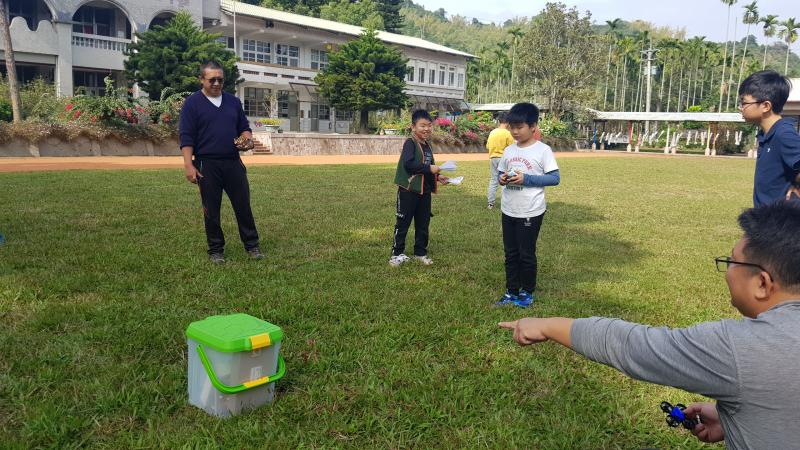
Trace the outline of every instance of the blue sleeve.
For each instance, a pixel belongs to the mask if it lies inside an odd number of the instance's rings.
[[[559,170],[555,170],[542,175],[536,175],[524,174],[524,178],[523,183],[524,186],[534,187],[557,186],[560,182],[560,175]]]
[[[800,134],[799,134],[793,130],[783,132],[781,136],[783,143],[782,159],[785,164],[797,173],[800,169]]]
[[[181,149],[186,146],[190,146],[194,147],[196,143],[196,126],[194,116],[193,97],[191,96],[185,100],[180,113],[179,124],[179,145]]]
[[[238,111],[239,115],[237,127],[237,135],[241,135],[243,132],[248,131],[252,132],[252,131],[240,100],[238,103]],[[238,102],[238,97],[237,100]]]

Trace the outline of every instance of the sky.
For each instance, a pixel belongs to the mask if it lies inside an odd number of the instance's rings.
[[[710,41],[721,42],[725,40],[726,30],[727,6],[719,0],[631,0],[627,1],[613,0],[558,0],[570,7],[575,6],[582,14],[589,10],[595,23],[602,24],[607,20],[621,18],[627,21],[638,19],[647,21],[659,26],[668,26],[687,29],[687,37],[704,36]],[[542,10],[547,2],[542,0],[493,0],[488,7],[485,0],[416,0],[415,3],[423,5],[428,11],[444,8],[448,15],[457,14],[470,18],[474,17],[484,22],[496,22],[501,23],[510,18],[535,15]],[[800,20],[800,0],[758,0],[759,15],[775,14],[782,21],[790,17]],[[736,35],[740,38],[744,36],[746,27],[741,21],[744,6],[750,0],[739,0],[731,9],[730,39],[733,40],[733,16],[737,17],[739,22]],[[760,25],[752,25],[750,34],[763,38]],[[797,53],[800,43],[794,43],[793,48]]]

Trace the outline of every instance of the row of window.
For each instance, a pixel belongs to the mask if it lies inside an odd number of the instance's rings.
[[[406,80],[412,83],[436,85],[442,86],[464,88],[464,73],[456,73],[456,67],[450,66],[438,65],[438,71],[434,68],[428,69],[428,67],[419,67],[409,66]]]
[[[273,42],[248,39],[242,40],[242,60],[245,61],[270,64],[272,63],[289,67],[299,67],[299,58],[300,52],[299,47],[287,44],[276,43],[273,48]],[[328,64],[328,53],[321,50],[311,49],[311,69],[320,71],[326,68]],[[235,44],[232,38],[224,37],[217,39],[229,48],[233,49]]]
[[[243,107],[247,116],[254,117],[269,117],[271,108],[270,101],[272,90],[267,88],[244,87]],[[290,118],[290,103],[296,103],[296,98],[292,100],[293,93],[290,91],[278,90],[276,94],[278,118]],[[324,103],[312,103],[309,116],[311,119],[330,120],[330,106]],[[349,111],[341,111],[337,110],[335,115],[337,121],[350,121],[353,117],[353,113]]]

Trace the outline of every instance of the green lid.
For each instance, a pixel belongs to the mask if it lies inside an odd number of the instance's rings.
[[[238,352],[249,351],[268,346],[281,341],[283,337],[283,333],[280,327],[246,314],[233,314],[222,316],[212,316],[200,321],[192,322],[186,330],[187,337],[221,352]]]

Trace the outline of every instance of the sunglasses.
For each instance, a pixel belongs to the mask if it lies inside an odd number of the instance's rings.
[[[216,78],[211,78],[205,79],[212,85],[218,84],[222,85],[224,82],[224,78],[220,77],[214,77]]]

